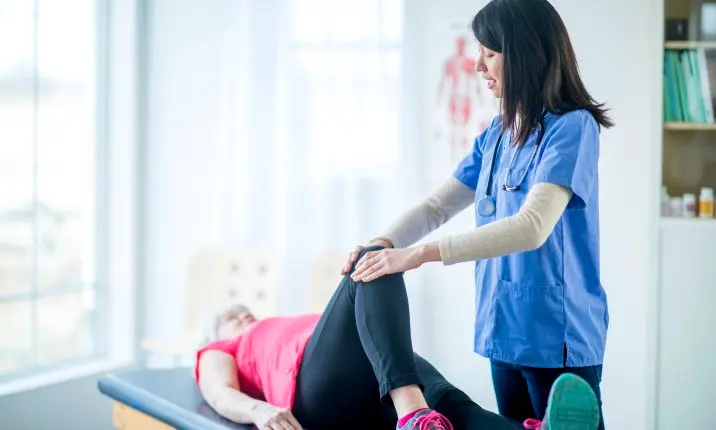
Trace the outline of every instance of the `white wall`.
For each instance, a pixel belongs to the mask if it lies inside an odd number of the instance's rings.
[[[644,0],[624,2],[616,0],[591,3],[587,15],[582,4],[561,0],[555,3],[563,13],[572,32],[585,79],[596,95],[611,105],[617,126],[604,134],[601,156],[600,175],[602,267],[603,283],[609,296],[611,320],[603,382],[605,417],[608,426],[619,429],[654,429],[652,395],[654,377],[652,332],[655,322],[652,314],[657,285],[658,208],[660,132],[661,21],[660,5]],[[606,21],[613,30],[603,31]]]
[[[473,353],[474,301],[474,271],[471,263],[447,267],[436,264],[422,269],[426,271],[426,302],[431,303],[433,348],[425,354],[447,378],[451,382],[464,391],[475,401],[485,408],[496,411],[488,361]],[[448,178],[455,166],[449,155],[448,144],[434,139],[434,133],[441,123],[436,116],[440,110],[433,104],[446,55],[454,51],[454,46],[451,38],[455,27],[462,25],[467,28],[472,17],[487,1],[451,0],[438,2],[426,2],[426,21],[422,36],[425,49],[426,96],[425,115],[429,120],[425,122],[423,143],[426,163],[424,167],[428,189],[433,189]],[[425,240],[431,240],[447,233],[458,232],[474,226],[473,212],[469,208]],[[476,47],[474,43],[468,42],[467,48],[474,55]]]
[[[659,150],[658,140],[659,124],[660,29],[661,11],[648,0],[582,2],[554,0],[554,4],[566,22],[578,55],[584,80],[597,99],[608,103],[617,126],[603,134],[600,169],[601,227],[601,247],[603,283],[608,293],[611,319],[602,389],[607,428],[636,430],[654,428],[649,420],[653,365],[651,354],[653,295],[655,288],[656,265]],[[484,406],[495,410],[488,362],[471,353],[474,315],[471,267],[435,268],[430,270],[430,296],[425,300],[434,303],[433,330],[434,350],[429,353],[444,373]],[[434,35],[452,22],[470,19],[485,2],[469,0],[430,2],[428,16],[434,17],[424,31]],[[438,149],[426,137],[431,182],[432,186],[444,179],[453,166],[442,163]],[[446,227],[452,230],[472,226],[470,214]],[[433,69],[441,53],[428,53],[426,66]],[[434,74],[425,87],[431,93],[436,83]],[[424,132],[431,137],[432,128]]]

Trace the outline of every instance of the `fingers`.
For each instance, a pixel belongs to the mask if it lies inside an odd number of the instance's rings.
[[[303,430],[302,426],[300,425],[294,416],[290,413],[289,413],[287,417],[288,422],[292,425],[294,429],[299,430]]]
[[[354,251],[349,254],[349,257],[344,267],[342,268],[341,273],[343,275],[350,273],[352,267],[357,258],[360,253],[364,248],[363,246],[357,246],[354,250]]]
[[[282,430],[299,430],[286,420],[284,418],[277,423],[280,425],[279,429]]]
[[[302,426],[298,422],[289,410],[283,410],[276,416],[266,423],[262,429],[263,430],[303,430]]]
[[[380,270],[386,268],[387,263],[383,255],[379,252],[372,255],[366,254],[366,257],[363,262],[359,264],[352,276],[352,279],[357,282],[359,281],[366,282],[376,279],[384,274],[384,270]]]
[[[372,265],[379,259],[377,258],[379,251],[372,251],[366,253],[356,265],[356,268],[352,275],[352,279],[355,281],[360,280],[361,278]]]
[[[261,429],[264,430],[298,430],[298,428],[295,428],[291,426],[288,422],[284,421],[273,421],[268,423]]]
[[[361,280],[362,282],[367,283],[379,278],[387,273],[387,266],[383,263],[378,263],[370,267],[370,273],[365,275]]]
[[[356,266],[356,270],[359,270],[367,265],[370,265],[372,262],[374,257],[376,257],[379,255],[380,251],[372,251],[365,253]]]

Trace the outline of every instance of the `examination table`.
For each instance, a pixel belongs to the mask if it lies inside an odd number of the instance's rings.
[[[229,430],[227,429],[244,430],[256,429],[252,426],[236,424],[220,417],[203,399],[196,385],[191,368],[174,368],[170,369],[136,369],[106,374],[98,382],[99,391],[114,400],[113,411],[113,423],[116,428],[122,430]]]

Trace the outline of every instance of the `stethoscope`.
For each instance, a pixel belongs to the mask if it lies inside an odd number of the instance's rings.
[[[498,142],[493,153],[492,158],[485,195],[477,202],[477,211],[480,216],[485,217],[491,217],[496,211],[496,203],[494,198],[491,194],[495,166],[497,158],[497,154],[503,142],[504,134],[504,129],[498,137]],[[518,182],[514,185],[509,185],[509,178],[516,159],[521,149],[521,145],[514,152],[504,177],[504,181],[502,187],[503,191],[511,192],[518,191],[526,178],[529,168],[525,168]],[[544,128],[541,120],[538,125],[539,129],[537,140],[527,167],[531,165],[536,155],[542,140],[544,133]]]

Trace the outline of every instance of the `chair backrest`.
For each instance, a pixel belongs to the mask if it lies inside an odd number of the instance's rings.
[[[187,279],[186,328],[188,336],[195,337],[201,334],[217,313],[229,305],[239,303],[247,305],[258,318],[275,315],[277,311],[277,281],[276,268],[272,259],[256,252],[244,250],[208,250],[198,254],[189,264]]]
[[[312,266],[309,281],[309,302],[308,304],[310,312],[314,312],[318,313],[322,312],[339,284],[342,277],[340,273],[341,268],[345,263],[347,257],[345,253],[333,253],[320,256]]]

